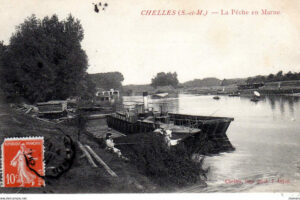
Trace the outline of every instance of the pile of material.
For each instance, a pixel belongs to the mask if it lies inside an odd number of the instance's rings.
[[[39,110],[38,109],[36,106],[31,105],[24,103],[20,104],[10,104],[10,107],[13,108],[18,111],[26,114],[32,114],[30,115],[35,116],[37,115]]]

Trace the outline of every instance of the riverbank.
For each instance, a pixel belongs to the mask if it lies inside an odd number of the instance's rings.
[[[270,82],[266,82],[262,87],[250,89],[240,89],[239,90],[238,85],[234,84],[225,86],[221,86],[201,87],[191,87],[185,88],[181,91],[182,93],[191,94],[205,95],[209,94],[214,95],[226,95],[234,93],[240,93],[241,96],[249,96],[253,95],[253,92],[256,91],[264,95],[289,95],[297,93],[300,93],[300,83],[299,79],[294,81],[290,81]]]
[[[103,167],[96,168],[92,167],[85,157],[82,157],[82,153],[79,148],[77,142],[77,129],[74,127],[41,121],[25,114],[16,111],[10,108],[6,105],[0,104],[0,114],[0,142],[2,143],[5,138],[12,137],[20,137],[43,136],[45,141],[45,157],[47,160],[48,154],[54,154],[50,162],[46,164],[46,186],[42,188],[1,188],[0,192],[7,193],[13,193],[17,192],[22,193],[100,193],[123,192],[149,192],[158,190],[158,188],[146,177],[137,173],[135,167],[129,164],[124,162],[116,156],[100,148],[98,142],[91,137],[85,134],[80,134],[80,142],[91,147],[118,176],[117,178],[110,176]],[[63,139],[65,135],[69,135],[74,145],[74,158],[70,162],[70,168],[65,170],[62,175],[55,177],[47,177],[50,173],[49,169],[55,167],[63,167],[64,153]],[[56,152],[61,152],[59,156]]]
[[[101,193],[156,192],[172,192],[177,190],[180,186],[175,183],[170,184],[168,177],[161,176],[160,183],[158,185],[153,176],[141,172],[138,168],[138,162],[124,161],[115,154],[109,152],[103,148],[103,141],[100,135],[97,139],[94,134],[89,132],[85,132],[81,133],[79,139],[82,144],[90,146],[102,159],[117,175],[117,177],[113,177],[101,166],[94,168],[88,161],[86,157],[83,157],[83,153],[78,145],[78,131],[76,127],[59,124],[40,120],[22,112],[11,108],[7,105],[1,103],[0,108],[0,142],[2,143],[6,137],[20,137],[43,136],[45,141],[46,186],[42,188],[1,188],[0,192],[7,193]],[[67,136],[72,142],[71,154],[72,159],[66,159],[66,149],[64,142]],[[147,167],[151,168],[152,164],[155,165],[155,157],[151,157],[152,161],[147,161]],[[52,169],[59,169],[63,171],[60,174],[54,173]],[[105,124],[99,126],[100,129],[106,129]],[[168,166],[162,165],[160,169],[163,169]],[[205,185],[204,181],[199,181]],[[137,140],[138,144],[141,141]],[[148,151],[147,147],[145,150]]]

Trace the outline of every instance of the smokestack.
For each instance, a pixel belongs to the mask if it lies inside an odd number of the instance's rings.
[[[148,110],[148,92],[143,92],[143,100],[144,106],[144,110]]]

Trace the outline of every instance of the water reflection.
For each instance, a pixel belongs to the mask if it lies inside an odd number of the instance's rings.
[[[150,101],[150,105],[148,105],[154,109],[154,110],[159,111],[160,111],[162,107],[168,111],[169,112],[173,112],[178,113],[179,109],[179,98],[169,98],[165,99],[154,99]]]
[[[287,101],[288,101],[288,105],[290,113],[292,113],[294,116],[294,102],[295,100],[291,98],[288,98]]]
[[[299,107],[299,103],[300,97],[286,96],[281,96],[277,95],[279,96],[265,96],[260,98],[260,101],[256,102],[252,102],[253,106],[262,107],[264,107],[261,109],[265,109],[267,113],[268,112],[265,106],[269,106],[271,110],[270,110],[272,115],[274,118],[274,120],[278,118],[294,118],[295,116],[295,110],[298,105]],[[248,104],[250,100],[250,97],[240,97],[241,102],[243,102],[243,104]],[[249,105],[248,105],[250,109],[251,106]],[[240,105],[235,105],[238,106]],[[244,107],[246,106],[241,106]]]
[[[300,118],[300,104],[299,97],[284,96],[270,96],[262,97],[261,101],[256,103],[251,101],[249,97],[233,97],[223,96],[217,101],[212,99],[212,96],[179,95],[179,98],[155,99],[149,99],[150,106],[159,111],[159,106],[166,103],[169,111],[172,112],[201,115],[229,117],[234,117],[234,121],[231,124],[227,132],[230,141],[236,147],[236,151],[229,153],[225,153],[218,156],[207,157],[205,164],[211,168],[208,178],[208,186],[204,191],[207,192],[225,192],[252,191],[284,191],[290,189],[293,191],[299,191],[299,187],[300,177],[297,163],[300,163],[299,153],[300,151],[300,123],[296,123]],[[246,178],[255,180],[264,179],[279,179],[290,180],[291,184],[255,184],[242,185],[226,184],[224,180],[229,179],[245,180]],[[136,97],[124,98],[124,102],[129,100],[142,102],[142,97]],[[195,189],[196,192],[204,192],[203,189]]]
[[[284,116],[286,112],[285,111],[286,108],[288,108],[288,114],[290,117],[294,117],[295,109],[295,103],[296,105],[299,101],[299,97],[285,96],[266,96],[267,102],[269,102],[270,105],[273,112],[276,112],[276,105],[279,105],[279,110],[282,116]]]

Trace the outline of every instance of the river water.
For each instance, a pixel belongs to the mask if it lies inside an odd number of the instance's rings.
[[[296,97],[279,96],[265,97],[260,101],[255,103],[246,97],[235,97],[221,96],[220,100],[215,100],[210,96],[200,96],[181,94],[176,98],[171,98],[155,100],[149,100],[149,106],[157,110],[161,104],[165,103],[168,107],[169,112],[174,112],[186,114],[206,115],[210,116],[233,117],[234,119],[227,132],[230,141],[236,149],[234,152],[227,153],[223,153],[217,156],[206,157],[205,162],[205,166],[210,168],[207,182],[208,186],[205,188],[195,186],[184,189],[183,192],[295,192],[300,190],[300,98]],[[124,103],[135,102],[141,102],[143,97],[124,97]]]

